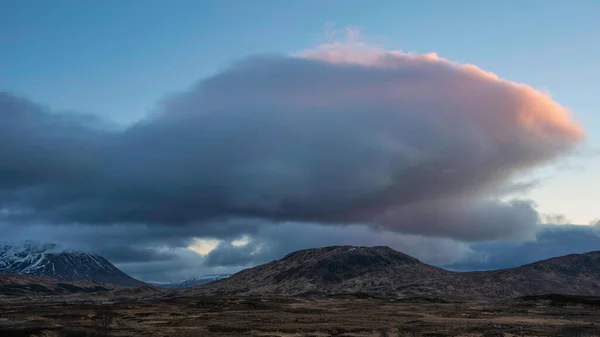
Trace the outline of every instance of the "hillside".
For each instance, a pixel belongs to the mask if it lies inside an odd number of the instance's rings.
[[[163,292],[155,287],[147,285],[136,287],[126,287],[86,280],[78,281],[63,281],[49,278],[27,275],[0,274],[0,298],[8,298],[46,300],[52,301],[66,299],[81,300],[85,301],[90,300],[104,300],[152,298],[154,296],[160,296]]]
[[[290,254],[279,260],[239,272],[226,279],[217,281],[207,285],[193,288],[191,292],[213,295],[226,295],[241,294],[245,295],[262,294],[284,295],[285,296],[306,294],[323,295],[364,292],[380,296],[395,295],[395,287],[416,282],[445,277],[452,273],[445,270],[425,264],[414,258],[387,247],[369,247],[333,246],[321,248],[302,250]]]
[[[454,273],[453,282],[456,286],[462,284],[467,285],[458,288],[463,296],[484,297],[511,297],[527,295],[536,295],[553,293],[600,296],[600,250],[581,254],[572,254],[540,261],[514,268],[480,272]]]
[[[569,255],[509,269],[479,272],[453,272],[425,264],[416,259],[387,247],[368,247],[335,246],[331,247],[303,250],[292,253],[279,260],[239,272],[226,279],[190,289],[183,293],[190,295],[280,295],[286,296],[307,295],[320,296],[361,293],[379,297],[396,298],[416,296],[494,299],[508,298],[526,295],[554,293],[586,295],[600,295],[600,252]]]
[[[55,295],[79,293],[90,293],[107,292],[114,289],[107,285],[86,281],[64,282],[58,280],[27,275],[20,275],[0,274],[0,295],[9,296],[47,295]]]

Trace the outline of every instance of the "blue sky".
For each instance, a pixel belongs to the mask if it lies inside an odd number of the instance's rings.
[[[33,97],[56,108],[84,110],[108,116],[121,121],[129,121],[147,113],[159,98],[170,92],[176,92],[244,56],[259,53],[291,53],[324,42],[328,26],[339,29],[348,26],[361,27],[371,40],[386,47],[418,52],[437,52],[442,56],[458,62],[472,63],[508,79],[549,90],[558,101],[576,110],[586,126],[600,123],[593,112],[595,101],[593,84],[600,72],[596,64],[600,51],[600,46],[594,42],[600,39],[599,5],[593,1],[564,2],[526,1],[481,2],[477,1],[379,1],[375,4],[369,1],[196,1],[190,0],[164,1],[158,0],[102,1],[50,0],[2,1],[0,19],[0,87]],[[599,140],[591,133],[591,139]]]
[[[0,89],[59,110],[91,113],[124,125],[132,123],[153,112],[164,98],[189,89],[191,85],[221,71],[233,62],[255,54],[291,54],[342,38],[345,26],[360,29],[362,41],[389,49],[426,53],[434,52],[454,62],[474,64],[503,78],[549,92],[555,101],[574,110],[574,118],[586,128],[587,138],[575,155],[557,161],[551,165],[524,173],[520,181],[540,181],[532,190],[515,195],[536,201],[539,213],[564,215],[573,224],[587,224],[600,216],[600,172],[595,168],[600,166],[600,120],[597,81],[600,76],[600,4],[596,1],[389,1],[385,0],[373,1],[304,1],[114,0],[92,1],[70,0],[2,0],[0,4]],[[386,238],[375,233],[372,240],[361,230],[358,234],[339,234],[344,243],[364,242],[376,245]],[[339,240],[329,239],[337,229],[315,227],[314,231],[324,238],[322,244],[337,244]],[[305,248],[316,242],[314,236],[307,235],[295,248]],[[423,246],[416,238],[399,240],[410,253],[410,245]],[[268,227],[265,234],[283,242],[279,229]],[[559,231],[549,242],[559,245],[562,235]],[[581,246],[575,239],[563,245],[569,248]],[[595,247],[598,242],[594,237],[586,247]],[[288,246],[283,244],[277,254],[287,252]],[[96,227],[85,228],[96,237]],[[586,230],[581,236],[589,237]],[[162,247],[162,241],[154,245]]]

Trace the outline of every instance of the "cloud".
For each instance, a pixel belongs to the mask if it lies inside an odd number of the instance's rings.
[[[162,103],[153,116],[120,131],[84,115],[59,113],[7,94],[0,95],[0,203],[5,221],[17,223],[89,224],[93,225],[134,224],[206,227],[236,237],[241,233],[214,225],[229,220],[256,222],[286,222],[332,224],[358,224],[410,234],[472,240],[531,238],[539,218],[529,201],[497,201],[496,194],[521,172],[550,161],[567,152],[584,137],[583,130],[570,119],[570,111],[531,87],[503,80],[472,65],[458,65],[433,54],[421,55],[383,50],[353,43],[327,45],[292,56],[275,55],[250,57]]]
[[[600,228],[595,226],[575,225],[548,225],[539,227],[535,240],[520,243],[496,241],[492,242],[474,243],[469,246],[471,250],[470,255],[465,255],[463,261],[445,265],[445,267],[456,270],[484,270],[516,267],[522,265],[558,256],[600,250]]]
[[[540,214],[540,222],[543,224],[565,225],[569,225],[573,223],[564,215],[562,214]]]
[[[40,106],[5,93],[0,93],[0,162],[0,189],[6,189],[31,187],[47,184],[56,184],[77,183],[97,173],[103,158],[102,147],[106,142],[108,134],[98,129],[102,124],[99,120],[89,115],[68,113],[56,114],[51,112]]]
[[[246,235],[243,236],[235,240],[233,240],[230,242],[232,246],[237,247],[241,247],[246,245],[250,242],[250,238]]]
[[[219,240],[213,239],[201,239],[195,238],[192,244],[190,244],[187,248],[202,256],[204,256],[208,255],[208,254],[219,246],[221,242]]]

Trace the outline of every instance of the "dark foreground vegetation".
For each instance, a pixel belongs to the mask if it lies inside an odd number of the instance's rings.
[[[347,336],[439,336],[600,336],[600,298],[579,296],[552,295],[534,296],[495,302],[446,300],[430,298],[418,298],[391,300],[349,295],[326,298],[252,297],[197,297],[144,301],[90,303],[27,301],[13,299],[2,301],[0,309],[0,337],[36,336],[40,337],[111,336],[279,336]]]

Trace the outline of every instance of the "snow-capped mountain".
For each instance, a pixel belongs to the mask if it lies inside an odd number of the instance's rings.
[[[191,278],[182,282],[172,283],[164,284],[166,283],[154,283],[155,286],[162,288],[171,289],[175,289],[188,288],[216,281],[222,279],[230,277],[233,274],[211,274],[209,275],[205,275]]]
[[[57,245],[50,243],[39,243],[27,241],[19,245],[7,244],[0,244],[0,273],[11,274],[31,275],[52,278],[65,281],[86,280],[92,280],[104,283],[110,283],[125,286],[137,286],[145,284],[127,275],[101,256],[95,254],[78,251],[60,249]]]

